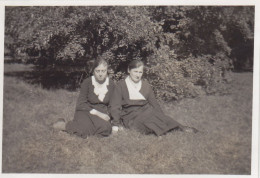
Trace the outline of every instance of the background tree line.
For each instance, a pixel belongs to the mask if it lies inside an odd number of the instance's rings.
[[[113,79],[120,80],[126,73],[126,67],[128,62],[134,59],[141,59],[147,64],[146,77],[154,88],[157,97],[167,100],[176,100],[186,97],[195,97],[202,94],[224,93],[228,91],[226,83],[231,82],[230,72],[252,69],[253,65],[254,19],[254,6],[248,6],[90,6],[86,7],[68,6],[56,7],[5,7],[5,55],[11,56],[19,62],[32,63],[46,70],[58,70],[64,73],[70,73],[77,72],[78,81],[72,84],[78,87],[83,77],[90,75],[89,68],[94,59],[103,57],[107,59],[111,65],[111,75]]]

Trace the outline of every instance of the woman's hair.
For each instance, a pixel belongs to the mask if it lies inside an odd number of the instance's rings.
[[[134,60],[130,62],[128,66],[128,70],[129,70],[140,67],[140,66],[144,66],[144,63],[140,60]]]
[[[92,74],[94,72],[95,68],[102,64],[105,66],[108,66],[108,63],[105,59],[101,58],[96,58],[98,59],[94,60],[91,71]]]

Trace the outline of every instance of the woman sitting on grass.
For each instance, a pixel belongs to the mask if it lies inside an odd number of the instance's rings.
[[[103,137],[104,136],[108,136],[111,134],[112,128],[110,121],[110,117],[108,111],[108,106],[114,87],[114,82],[108,77],[107,72],[108,68],[108,64],[104,59],[95,60],[94,65],[92,71],[94,75],[84,80],[81,86],[80,92],[77,103],[74,118],[74,120],[70,121],[65,125],[65,121],[64,124],[56,123],[56,127],[60,127],[60,129],[69,133],[74,134],[83,138],[85,138],[88,136],[94,135]]]
[[[153,133],[159,136],[176,129],[187,132],[191,132],[195,133],[198,131],[194,128],[184,126],[179,123],[171,118],[165,115],[156,100],[152,89],[148,82],[142,79],[143,72],[144,68],[144,62],[137,60],[135,60],[129,63],[128,70],[129,75],[126,78],[126,79],[119,82],[116,86],[113,94],[110,101],[110,112],[112,117],[113,131],[117,131],[120,124],[120,119],[125,127],[130,129],[134,129],[144,134],[148,134]]]

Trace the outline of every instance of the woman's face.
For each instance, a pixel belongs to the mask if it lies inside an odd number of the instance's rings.
[[[100,84],[104,83],[105,80],[107,76],[107,65],[101,64],[95,68],[94,71],[94,76],[97,82],[102,83]]]
[[[144,66],[139,66],[141,67],[130,69],[132,70],[128,70],[129,74],[130,77],[133,82],[138,83],[141,79],[143,74],[143,70]]]

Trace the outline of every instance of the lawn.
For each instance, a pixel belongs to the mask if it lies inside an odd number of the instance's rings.
[[[73,117],[78,92],[71,92],[64,90],[46,90],[37,85],[29,84],[16,77],[4,76],[3,136],[2,157],[2,173],[52,173],[123,174],[238,174],[247,175],[251,174],[251,157],[252,109],[252,95],[253,73],[234,73],[230,93],[226,95],[219,95],[203,96],[193,99],[184,99],[179,102],[171,103],[160,103],[166,114],[183,124],[196,127],[200,132],[195,134],[176,131],[160,137],[152,135],[142,135],[134,131],[125,130],[105,138],[91,137],[84,139],[58,131],[52,130],[52,125],[60,116],[69,122]],[[30,67],[16,64],[5,64],[5,72],[30,70]]]

